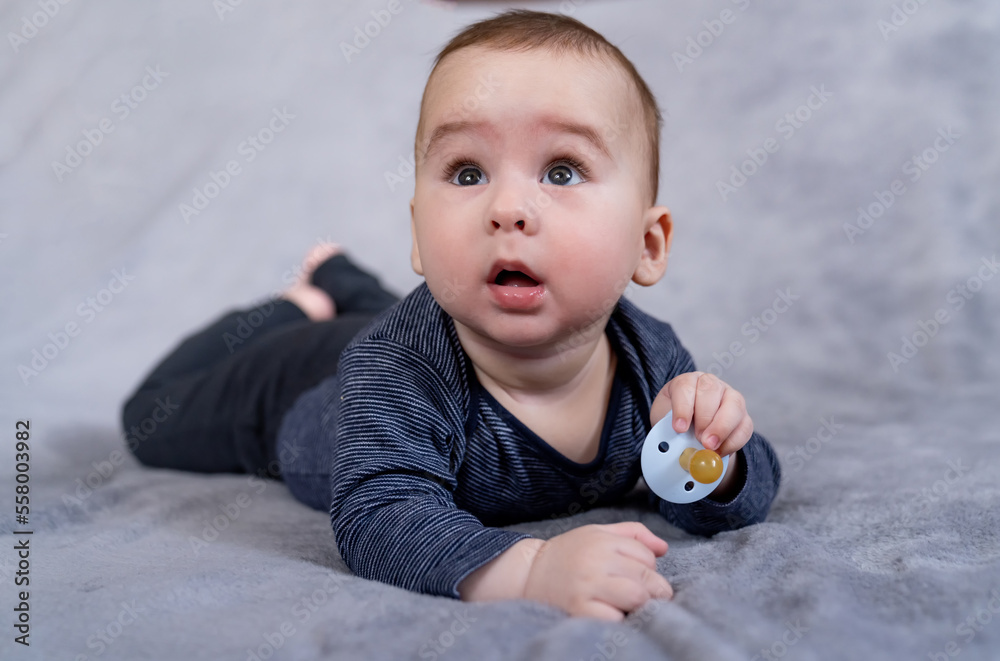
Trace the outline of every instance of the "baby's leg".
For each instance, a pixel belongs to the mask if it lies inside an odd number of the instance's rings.
[[[148,379],[123,407],[122,419],[131,452],[147,466],[202,472],[255,473],[263,477],[280,478],[281,471],[275,446],[277,431],[283,417],[299,396],[336,372],[340,352],[371,319],[371,315],[346,314],[325,322],[301,321],[271,332],[252,345],[214,362],[208,367],[165,378]]]
[[[202,330],[187,336],[149,375],[141,388],[163,384],[179,377],[206,369],[228,357],[257,343],[269,334],[290,324],[308,321],[325,321],[335,317],[334,303],[326,293],[309,282],[314,271],[325,259],[340,252],[338,244],[324,243],[312,248],[303,260],[300,274],[296,282],[278,297],[252,308],[231,310]]]
[[[377,278],[357,266],[343,253],[339,245],[334,243],[321,243],[310,251],[303,263],[303,269],[295,285],[285,292],[282,297],[293,302],[314,321],[323,321],[331,318],[337,313],[378,313],[399,301],[399,296],[384,289]]]
[[[298,397],[335,373],[340,352],[374,316],[397,301],[396,296],[382,289],[373,277],[356,268],[334,245],[316,248],[307,255],[299,281],[278,299],[247,310],[234,310],[201,331],[188,337],[151,372],[122,408],[122,420],[130,449],[141,462],[150,466],[202,472],[249,472],[277,478],[282,475],[275,447],[278,427]],[[331,312],[335,308],[330,296],[310,281],[319,268],[334,282],[326,284],[344,298],[347,309],[336,311],[333,320],[314,322],[310,319],[323,318],[323,299]],[[326,455],[306,446],[296,466],[289,467],[299,475],[311,474]],[[319,306],[310,307],[309,297]],[[321,492],[311,500],[323,499]]]
[[[139,390],[157,387],[188,375],[203,371],[256,344],[270,334],[293,324],[305,324],[309,322],[305,313],[292,302],[280,299],[274,299],[251,308],[235,309],[229,311],[204,328],[187,336],[149,372]]]
[[[346,255],[338,253],[327,259],[316,268],[311,277],[311,282],[329,295],[334,302],[338,312],[377,313],[391,306],[399,300],[398,296],[384,289],[377,278],[355,265]]]
[[[338,375],[333,375],[298,397],[291,408],[283,418],[276,437],[276,450],[281,468],[282,478],[289,490],[296,499],[314,509],[328,512],[332,503],[331,476],[336,448],[337,424],[337,410],[340,400],[341,390]]]
[[[242,472],[245,462],[237,451],[233,433],[244,377],[239,370],[259,345],[286,329],[311,324],[303,312],[290,301],[274,300],[252,308],[232,310],[205,328],[188,336],[155,367],[125,403],[120,414],[130,450],[141,462],[150,466],[206,472]]]
[[[291,301],[298,307],[313,321],[323,321],[331,319],[335,316],[337,310],[333,300],[326,292],[312,283],[311,279],[317,267],[330,257],[340,253],[342,248],[337,244],[323,242],[311,249],[303,261],[302,269],[294,285],[281,294],[283,299]]]

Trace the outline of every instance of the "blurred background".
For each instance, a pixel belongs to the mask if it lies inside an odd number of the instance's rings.
[[[745,0],[686,3],[581,0],[529,3],[471,3],[400,1],[264,3],[247,0],[73,3],[16,0],[0,6],[0,194],[0,429],[28,417],[40,428],[91,426],[115,434],[119,405],[155,362],[186,335],[230,308],[246,306],[282,289],[308,248],[320,239],[339,242],[400,295],[422,282],[409,266],[413,141],[420,97],[435,52],[464,25],[513,5],[565,13],[600,31],[631,58],[658,98],[664,117],[659,201],[672,209],[676,234],[666,277],[653,288],[630,287],[627,293],[649,313],[672,323],[702,369],[711,369],[745,393],[758,428],[780,448],[811,435],[824,415],[861,424],[888,422],[963,391],[994,382],[999,364],[1000,280],[990,262],[1000,246],[1000,79],[1000,5],[989,2],[865,2],[768,4]],[[949,319],[932,324],[941,309]]]

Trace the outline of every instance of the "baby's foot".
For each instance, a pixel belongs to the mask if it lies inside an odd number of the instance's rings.
[[[378,313],[398,302],[399,297],[383,288],[376,277],[360,268],[346,256],[338,251],[327,257],[312,273],[311,283],[323,290],[334,302],[339,313]]]
[[[311,283],[311,277],[318,265],[333,255],[343,252],[338,244],[325,242],[313,247],[307,254],[302,263],[302,268],[294,284],[281,295],[280,297],[293,303],[302,310],[311,321],[323,321],[333,319],[336,314],[336,307],[330,296],[325,292]]]
[[[339,244],[331,242],[321,242],[309,250],[303,262],[303,277],[306,282],[309,282],[311,276],[318,266],[331,256],[344,252]]]

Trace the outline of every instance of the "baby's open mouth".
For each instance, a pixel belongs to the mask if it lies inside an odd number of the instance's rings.
[[[525,287],[533,287],[538,285],[539,283],[531,277],[520,271],[515,271],[501,270],[495,279],[495,284],[502,286]]]

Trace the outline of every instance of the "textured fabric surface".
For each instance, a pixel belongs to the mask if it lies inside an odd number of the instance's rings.
[[[1000,280],[989,265],[1000,250],[1000,5],[979,1],[790,3],[567,0],[532,6],[571,12],[618,44],[650,84],[665,114],[659,201],[671,207],[676,227],[667,275],[657,286],[627,292],[640,308],[672,324],[701,369],[714,369],[746,396],[751,416],[783,460],[783,484],[766,523],[708,538],[686,535],[645,506],[644,495],[562,520],[510,526],[543,538],[586,523],[638,520],[671,542],[658,567],[677,590],[673,602],[653,602],[620,625],[577,619],[529,602],[466,604],[354,577],[338,555],[328,516],[298,503],[280,482],[142,468],[129,458],[115,421],[121,401],[173,342],[229,307],[247,305],[284,286],[311,244],[321,237],[340,241],[395,292],[408,292],[421,281],[409,268],[412,146],[420,95],[433,55],[458,28],[503,6],[404,2],[384,27],[369,27],[388,2],[219,3],[183,1],[66,3],[34,31],[24,27],[44,12],[37,0],[0,4],[0,407],[1,659],[249,659],[278,647],[271,659],[754,659],[912,659],[994,659],[1000,656],[1000,619],[992,590],[1000,590],[1000,416]],[[13,428],[18,419],[31,419],[31,649],[13,644]],[[113,129],[84,157],[78,147],[106,118]],[[30,35],[15,51],[7,32]]]

